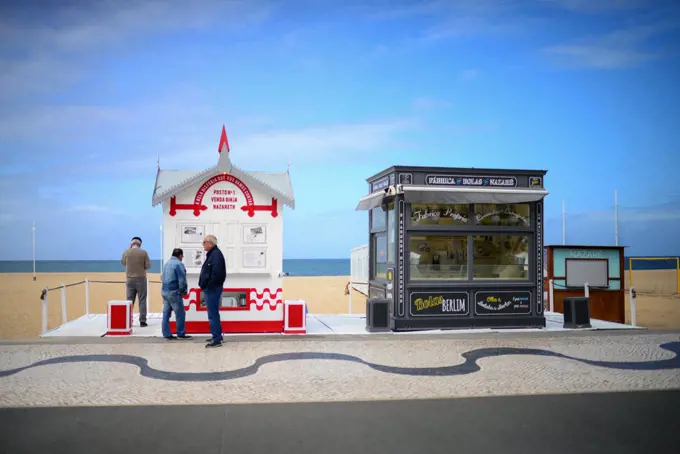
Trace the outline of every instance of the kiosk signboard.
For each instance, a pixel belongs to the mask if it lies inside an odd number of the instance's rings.
[[[465,316],[469,314],[469,300],[467,292],[431,291],[425,291],[421,292],[414,292],[410,293],[410,312],[412,316]]]
[[[531,314],[531,291],[477,291],[475,294],[475,313],[478,315],[497,315],[520,314]]]

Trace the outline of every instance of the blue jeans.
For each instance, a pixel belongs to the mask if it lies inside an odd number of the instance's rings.
[[[182,337],[186,335],[185,328],[185,310],[181,295],[177,292],[170,292],[170,294],[163,297],[162,328],[162,333],[164,337],[169,337],[172,335],[169,324],[171,312],[175,311],[177,334],[178,336]]]
[[[221,342],[223,341],[221,324],[219,308],[223,289],[219,288],[217,289],[206,289],[202,290],[205,296],[205,299],[212,339],[215,342]]]

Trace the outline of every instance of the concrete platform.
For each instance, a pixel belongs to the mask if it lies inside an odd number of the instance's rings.
[[[307,314],[307,335],[370,335],[365,329],[365,314]],[[107,323],[106,314],[89,314],[69,322],[41,336],[42,337],[105,337]],[[527,332],[541,332],[572,331],[563,327],[563,314],[546,312],[546,327],[542,329],[535,328],[531,329],[455,329],[457,333]],[[161,330],[162,313],[148,313],[147,318],[147,327],[139,327],[139,315],[135,313],[133,317],[133,337],[162,337]],[[592,328],[576,330],[580,331],[587,330],[638,329],[645,329],[630,325],[614,323],[606,321],[591,319]],[[403,333],[387,333],[397,335],[450,333],[455,330],[428,330]],[[225,336],[247,336],[253,334],[225,334]],[[260,335],[264,336],[280,336],[284,334],[272,333]]]

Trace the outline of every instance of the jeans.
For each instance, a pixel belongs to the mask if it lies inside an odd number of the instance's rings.
[[[206,289],[202,290],[205,296],[205,299],[212,339],[215,342],[219,342],[223,341],[219,308],[221,299],[222,292],[223,292],[222,288],[215,289]]]
[[[162,328],[162,335],[167,338],[172,335],[169,324],[171,312],[175,311],[177,334],[180,338],[186,335],[185,328],[185,310],[182,298],[178,291],[173,291],[168,295],[163,297]]]

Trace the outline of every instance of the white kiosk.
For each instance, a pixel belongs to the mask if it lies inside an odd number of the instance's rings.
[[[206,170],[164,170],[158,169],[152,205],[163,204],[163,258],[167,259],[176,247],[183,248],[189,291],[185,299],[187,333],[210,333],[205,304],[202,300],[198,279],[205,256],[201,241],[207,234],[215,235],[226,260],[227,275],[220,310],[223,333],[259,333],[304,332],[306,308],[303,301],[284,302],[282,296],[283,270],[283,204],[294,209],[294,199],[289,172],[274,173],[244,171],[232,164],[226,130],[224,125],[218,149],[219,156],[216,165]],[[171,320],[171,331],[176,332],[174,313]]]

